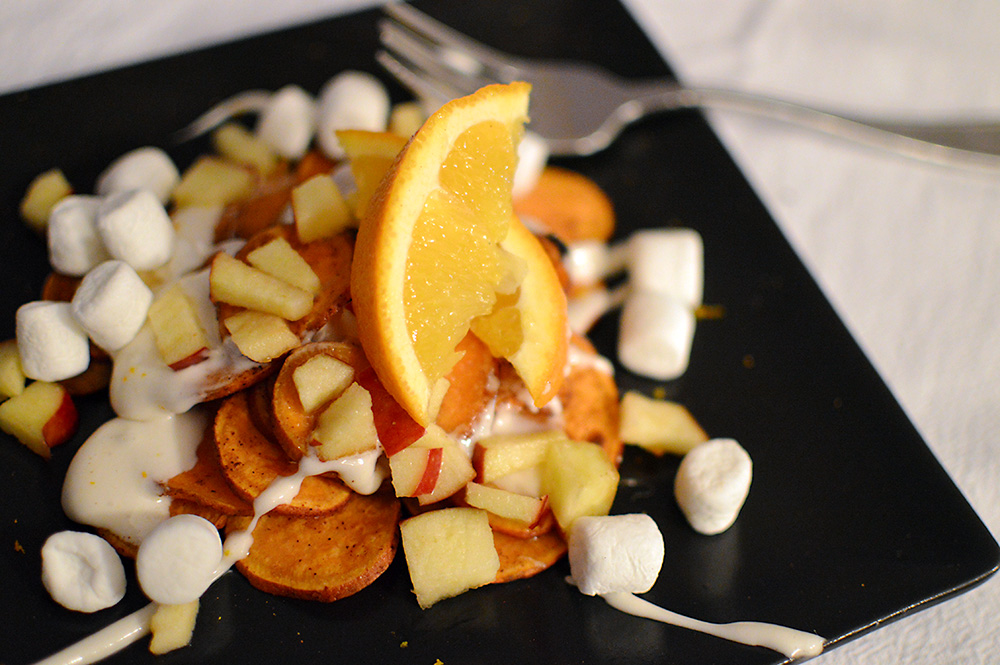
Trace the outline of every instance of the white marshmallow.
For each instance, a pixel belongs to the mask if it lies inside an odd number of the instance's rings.
[[[145,594],[155,602],[163,604],[182,604],[198,599],[207,589],[215,578],[217,569],[222,559],[222,542],[218,531],[212,523],[200,517],[189,514],[182,514],[170,518],[156,526],[143,540],[136,557],[136,570],[138,579]]]
[[[126,579],[123,565],[116,551],[106,540],[90,533],[67,531],[61,531],[50,536],[41,548],[43,585],[54,600],[68,609],[89,613],[98,611],[115,605],[125,596]]]
[[[174,245],[174,231],[172,223],[163,206],[151,190],[139,189],[113,194],[104,199],[98,211],[97,228],[101,238],[111,257],[124,261],[138,271],[152,270],[165,264],[171,257]]]
[[[687,369],[696,324],[693,312],[684,303],[659,293],[632,290],[626,298],[620,320],[618,347],[619,358],[623,365],[634,373],[660,380],[669,380],[681,376]]]
[[[573,243],[568,246],[563,262],[570,280],[574,285],[583,286],[589,286],[597,283],[624,270],[627,265],[630,248],[627,243],[611,245],[595,240],[586,240]]]
[[[300,159],[308,149],[316,130],[316,104],[311,95],[298,86],[288,85],[275,92],[258,118],[255,130],[257,136],[283,157],[290,159]]]
[[[343,159],[345,154],[334,132],[343,129],[355,129],[373,131],[386,131],[391,106],[388,92],[380,80],[366,72],[347,70],[328,80],[320,90],[318,105],[317,140],[322,151],[331,158]]]
[[[30,378],[43,381],[59,381],[76,376],[88,368],[90,360],[90,349],[88,335],[72,315],[70,302],[35,301],[24,304],[17,310],[15,323],[17,343],[23,371]]]
[[[611,593],[643,593],[650,590],[656,581],[664,559],[664,541],[655,521],[647,514],[630,514],[614,516],[580,517],[574,522],[568,540],[569,559],[573,581],[582,593],[593,596]]]
[[[143,326],[153,299],[153,293],[131,266],[122,261],[112,260],[103,263],[88,272],[81,282],[71,302],[73,315],[97,345],[109,352],[116,351],[131,341]]]
[[[752,479],[752,464],[749,454],[733,439],[713,439],[697,446],[685,455],[677,471],[674,487],[675,499],[691,526],[700,533],[710,535],[721,533],[734,523],[747,497]]]
[[[161,149],[154,147],[142,147],[124,154],[111,163],[97,179],[95,190],[99,195],[104,196],[136,189],[147,189],[153,192],[161,203],[166,203],[180,179],[179,171],[170,157]]]
[[[677,300],[693,309],[701,305],[703,290],[703,243],[700,235],[692,229],[684,228],[644,230],[633,234],[628,241],[628,260],[629,282],[634,290],[658,292]]]
[[[48,221],[47,236],[50,263],[57,272],[71,276],[82,276],[93,267],[109,257],[96,228],[96,221],[101,199],[96,196],[72,195],[63,199],[53,207]]]
[[[532,191],[535,187],[542,172],[546,167],[549,156],[549,150],[547,144],[538,135],[528,131],[523,136],[518,146],[518,161],[512,184],[512,194],[515,199]]]

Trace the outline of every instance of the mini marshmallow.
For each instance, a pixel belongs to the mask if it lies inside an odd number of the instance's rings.
[[[124,597],[126,586],[125,571],[119,556],[112,546],[104,539],[90,533],[67,531],[61,531],[50,536],[41,548],[43,585],[54,600],[68,609],[81,612],[92,613],[115,605]]]
[[[680,376],[687,370],[696,323],[694,313],[684,303],[659,293],[640,291],[633,291],[626,297],[620,320],[618,347],[619,358],[623,365],[634,373],[658,380],[670,380]]]
[[[275,92],[258,118],[255,130],[256,135],[283,157],[290,159],[300,159],[308,149],[316,130],[316,104],[311,95],[298,86],[288,85]]]
[[[124,154],[111,163],[97,179],[95,190],[99,195],[104,196],[136,189],[147,189],[153,192],[161,203],[166,203],[180,179],[180,173],[170,157],[161,149],[154,147],[142,147]]]
[[[48,221],[47,236],[50,263],[55,271],[65,275],[78,277],[109,257],[96,228],[96,221],[101,199],[97,196],[71,195],[63,199],[53,207]]]
[[[204,593],[214,580],[223,555],[221,538],[217,529],[211,522],[192,514],[180,514],[166,520],[155,527],[143,540],[136,557],[136,568],[137,576],[144,593],[155,602],[163,604],[182,604],[196,600]]]
[[[703,284],[703,243],[700,235],[692,229],[684,228],[644,230],[633,234],[628,241],[628,260],[629,280],[632,288],[641,291],[658,292],[677,300],[693,309],[702,304]]]
[[[325,83],[319,93],[317,129],[317,140],[322,151],[328,156],[335,159],[343,159],[345,154],[335,134],[338,129],[354,129],[385,132],[390,111],[390,99],[384,85],[374,76],[365,72],[349,70],[340,73]]]
[[[35,301],[24,304],[17,310],[15,320],[17,345],[23,370],[26,376],[35,380],[55,382],[74,377],[87,369],[90,362],[90,349],[88,336],[72,314],[70,302]]]
[[[109,260],[92,269],[82,280],[71,302],[73,315],[95,343],[106,351],[113,352],[124,346],[134,338],[145,322],[153,297],[152,292],[131,266],[122,261]]]
[[[735,521],[749,492],[752,478],[752,464],[749,454],[733,439],[713,439],[697,446],[687,453],[682,460],[675,478],[674,490],[676,501],[690,524],[699,533],[710,535],[721,533],[730,527]]]
[[[514,199],[526,194],[534,189],[542,172],[546,167],[549,156],[548,145],[537,135],[527,130],[518,145],[518,161],[512,184],[512,194]]]
[[[624,270],[627,265],[630,248],[627,243],[612,245],[608,245],[601,241],[595,240],[582,240],[569,245],[563,261],[567,273],[572,284],[579,286],[589,286],[600,282],[607,278]]]
[[[664,559],[664,541],[655,521],[647,514],[629,514],[613,516],[580,517],[573,524],[568,541],[568,549],[572,580],[581,592],[590,596],[611,593],[643,593],[650,590],[656,581]]]
[[[111,257],[124,261],[138,271],[152,270],[165,264],[171,257],[174,245],[174,227],[162,204],[151,190],[138,189],[112,194],[103,200],[98,211],[97,228],[101,238]]]

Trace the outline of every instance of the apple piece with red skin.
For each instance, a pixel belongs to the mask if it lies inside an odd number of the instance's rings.
[[[398,497],[414,497],[431,492],[436,484],[441,471],[443,456],[443,448],[420,448],[411,446],[399,451],[389,458],[390,471],[395,492]]]
[[[410,446],[424,435],[426,429],[419,425],[398,403],[383,386],[373,369],[369,368],[358,374],[356,381],[371,394],[374,421],[379,440],[387,456],[391,457]]]
[[[0,429],[13,436],[43,458],[49,459],[51,455],[50,449],[67,441],[76,433],[79,422],[78,412],[68,391],[61,384],[36,381],[27,386],[23,392],[0,404]]]
[[[468,505],[485,510],[494,515],[514,521],[529,528],[537,525],[545,514],[548,507],[548,499],[546,495],[541,498],[523,495],[498,488],[473,482],[466,484],[465,493],[465,501]]]
[[[199,321],[194,304],[179,285],[175,285],[156,298],[149,309],[148,320],[154,336],[155,343],[165,363],[174,371],[179,371],[204,361],[209,355],[209,340]]]
[[[429,425],[423,436],[406,448],[389,457],[390,470],[397,496],[407,496],[416,497],[421,505],[432,504],[459,493],[475,476],[475,471],[469,459],[458,442],[436,425]]]

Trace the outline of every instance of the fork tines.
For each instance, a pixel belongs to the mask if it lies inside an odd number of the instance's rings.
[[[383,8],[388,17],[379,22],[380,39],[383,49],[376,54],[376,60],[419,98],[439,104],[470,93],[487,84],[499,82],[509,82],[516,79],[517,68],[510,57],[473,40],[406,4],[390,3]]]

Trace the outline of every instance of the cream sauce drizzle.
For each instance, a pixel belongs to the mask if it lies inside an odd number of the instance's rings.
[[[602,595],[606,602],[614,608],[637,617],[646,618],[712,635],[735,642],[752,646],[762,646],[778,652],[792,659],[816,656],[823,651],[824,639],[814,634],[772,624],[746,621],[722,624],[715,624],[687,617],[667,610],[629,593],[621,592]]]

